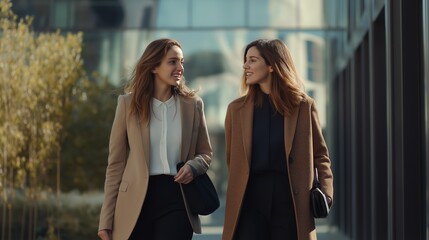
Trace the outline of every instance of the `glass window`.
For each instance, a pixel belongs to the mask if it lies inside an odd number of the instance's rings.
[[[159,0],[157,8],[156,21],[155,25],[159,28],[178,27],[189,27],[189,17],[190,13],[189,9],[191,6],[189,0]]]
[[[299,1],[295,0],[270,0],[266,1],[254,0],[249,0],[249,13],[247,19],[250,27],[260,27],[269,26],[279,28],[319,28],[325,26],[324,6],[324,1],[302,0]]]
[[[302,28],[321,28],[325,26],[325,18],[323,10],[324,8],[324,1],[304,0],[299,0],[298,2],[297,0],[297,5],[293,9],[297,12],[298,26]]]
[[[245,25],[245,4],[244,0],[236,0],[232,1],[228,0],[219,0],[215,1],[211,0],[199,0],[197,1],[193,1],[192,10],[192,27],[241,27]]]
[[[52,21],[53,16],[51,14],[50,10],[51,8],[49,0],[35,0],[30,2],[23,0],[14,0],[12,6],[13,11],[18,17],[23,18],[26,16],[33,16],[33,25],[36,29],[40,29],[44,28],[45,29],[50,27],[49,25]]]
[[[314,51],[313,47],[314,47],[313,43],[311,41],[307,41],[305,42],[306,46],[307,66],[307,79],[311,81],[314,81],[314,57],[313,55]]]
[[[348,22],[347,15],[347,1],[339,0],[325,0],[324,12],[324,16],[325,22],[327,28],[343,28],[347,27],[347,20]]]
[[[124,22],[126,14],[124,7],[124,5],[121,0],[89,0],[89,8],[90,12],[95,18],[95,24],[97,28],[114,28],[123,27]],[[80,1],[79,3],[84,6],[87,4],[85,1]],[[82,17],[81,15],[76,15],[76,19]],[[76,12],[81,14],[86,12],[78,11]]]
[[[374,8],[374,9],[378,9],[377,10],[383,7],[385,3],[385,1],[383,0],[373,0]]]
[[[263,27],[267,26],[276,27],[294,27],[298,25],[298,20],[297,1],[283,0],[270,0],[266,1],[254,0],[249,0],[249,7],[247,19],[250,27]]]
[[[65,28],[69,27],[69,3],[65,1],[59,1],[55,3],[54,10],[54,26],[60,28]]]
[[[359,0],[360,6],[360,15],[364,15],[363,14],[365,11],[365,2],[367,1],[363,0]]]
[[[153,19],[155,12],[154,13],[156,4],[154,0],[125,0],[127,1],[122,1],[123,7],[125,11],[124,21],[124,25],[127,28],[148,28],[153,26],[155,18]]]

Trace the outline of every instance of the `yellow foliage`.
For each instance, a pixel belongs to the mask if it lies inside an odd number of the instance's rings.
[[[64,122],[70,113],[70,99],[77,81],[85,75],[83,70],[82,49],[82,33],[70,34],[64,34],[59,31],[51,33],[37,33],[31,30],[32,18],[19,19],[11,10],[12,3],[8,0],[0,0],[0,194],[6,199],[4,188],[22,187],[36,189],[43,188],[43,181],[45,172],[57,162]],[[16,175],[11,174],[5,175],[13,171]]]

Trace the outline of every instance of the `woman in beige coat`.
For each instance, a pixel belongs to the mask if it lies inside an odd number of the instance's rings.
[[[328,196],[328,200],[332,205],[333,191],[333,179],[327,147],[323,137],[314,101],[300,89],[299,79],[290,54],[285,44],[279,40],[256,40],[245,47],[242,86],[245,95],[229,104],[225,121],[226,157],[228,169],[228,182],[223,236],[222,240],[276,240],[316,240],[315,222],[310,210],[310,192],[314,175],[313,168],[318,168],[322,191]]]
[[[211,162],[212,152],[205,120],[202,100],[186,87],[183,80],[183,52],[179,43],[171,39],[158,39],[149,44],[138,62],[127,94],[119,96],[118,103],[110,137],[108,164],[106,173],[104,202],[101,210],[98,236],[104,240],[148,239],[155,240],[175,239],[187,240],[192,238],[193,232],[201,233],[201,226],[198,216],[189,211],[179,183],[186,184],[192,181],[194,177],[206,172]],[[176,166],[179,161],[186,161],[185,165],[177,173]]]

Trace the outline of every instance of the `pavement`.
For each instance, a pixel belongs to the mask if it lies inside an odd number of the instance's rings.
[[[200,216],[201,221],[202,225],[202,234],[194,234],[193,240],[220,240],[223,228],[224,207],[222,204],[225,201],[221,201],[221,205],[220,208],[210,215],[208,216]],[[318,240],[349,240],[349,238],[340,233],[335,227],[330,226],[327,220],[323,219],[316,219],[316,227]]]
[[[317,239],[320,240],[350,240],[347,237],[335,230],[328,230],[331,228],[328,226],[319,226],[319,225],[315,228],[317,228]],[[218,227],[203,227],[203,233],[201,234],[194,234],[193,240],[219,240],[221,239],[222,227],[220,226]]]

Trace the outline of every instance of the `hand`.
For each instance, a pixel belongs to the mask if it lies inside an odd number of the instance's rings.
[[[187,164],[185,164],[179,171],[175,177],[175,182],[182,183],[182,184],[186,184],[190,183],[193,179],[193,174],[191,168],[191,166]]]
[[[327,195],[328,205],[330,208],[332,205],[332,198],[328,196]]]
[[[98,237],[99,235],[100,239],[105,240],[110,240],[111,238],[111,230],[100,230],[98,233]]]

